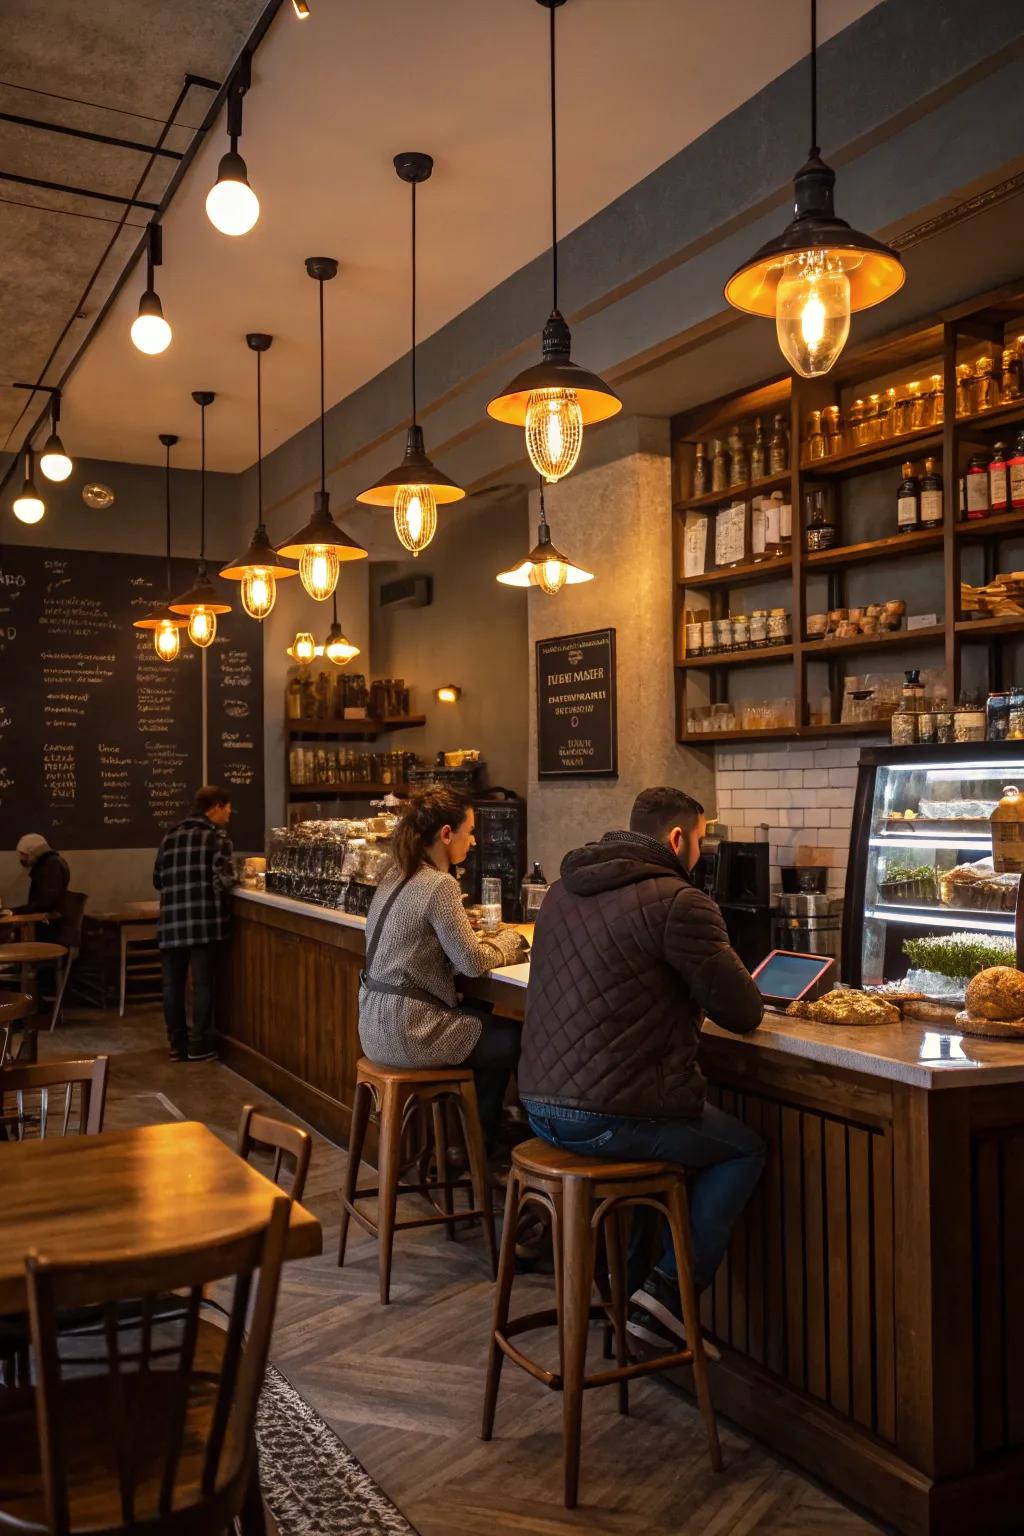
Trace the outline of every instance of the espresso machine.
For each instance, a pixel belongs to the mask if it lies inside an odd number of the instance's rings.
[[[732,947],[750,971],[759,964],[772,949],[772,910],[770,893],[769,842],[742,842],[728,839],[720,828],[702,838],[700,858],[693,874],[695,884],[713,898],[721,909]]]

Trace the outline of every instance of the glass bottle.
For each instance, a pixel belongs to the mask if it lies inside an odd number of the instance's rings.
[[[993,359],[989,356],[978,357],[975,367],[975,409],[980,412],[992,409],[999,404],[999,387],[993,371]]]
[[[1006,347],[1002,349],[1001,364],[1000,391],[1002,402],[1007,402],[1019,398],[1020,388],[1017,357],[1014,347]]]
[[[729,488],[744,486],[748,480],[747,454],[739,425],[737,424],[732,427],[728,440],[728,445],[730,460]]]
[[[968,520],[977,520],[987,517],[990,511],[989,490],[988,455],[981,453],[972,455],[965,478],[966,504],[966,515]],[[1024,496],[1024,476],[1022,476],[1021,487]],[[1024,457],[1020,462],[1024,469]]]
[[[758,416],[755,420],[755,427],[754,440],[750,450],[750,476],[752,481],[765,478],[767,474],[767,462],[768,446],[764,436],[762,418]]]
[[[924,474],[920,482],[920,524],[922,529],[929,530],[941,529],[943,522],[943,483],[936,458],[927,457],[924,462]]]
[[[778,413],[773,418],[773,431],[769,446],[769,457],[770,471],[771,475],[783,473],[789,466],[789,443],[784,414]]]
[[[841,409],[838,405],[832,405],[824,408],[822,412],[822,420],[825,442],[826,456],[834,455],[842,451],[842,437],[843,427]]]
[[[913,472],[913,464],[908,461],[903,464],[902,469],[903,479],[897,492],[897,532],[906,533],[917,531],[920,526],[920,490],[918,481]]]
[[[712,444],[712,475],[711,488],[713,492],[725,491],[728,487],[729,482],[728,461],[728,454],[725,444],[720,440],[714,440]]]
[[[972,414],[974,410],[974,372],[970,363],[957,364],[956,373],[957,382],[956,397],[956,416],[960,417]]]
[[[805,493],[805,547],[808,552],[814,552],[836,548],[839,540],[837,527],[829,514],[828,500],[824,488]]]
[[[921,391],[921,385],[919,381],[911,381],[908,386],[909,394],[909,413],[908,430],[918,430],[927,425],[926,418],[926,400]]]
[[[812,410],[808,416],[806,426],[805,457],[807,461],[819,460],[825,457],[825,440],[822,428],[822,410]]]
[[[892,413],[894,396],[895,392],[891,388],[879,399],[878,410],[878,424],[877,435],[879,441],[886,441],[892,436],[893,426],[893,420]]]
[[[1007,451],[1006,444],[998,441],[993,447],[992,458],[989,464],[989,485],[990,507],[993,512],[1005,512],[1009,505],[1009,493]]]
[[[931,422],[933,426],[941,426],[944,421],[944,387],[942,375],[937,373],[931,376]]]
[[[1009,496],[1010,506],[1016,510],[1024,509],[1024,427],[1022,427],[1016,437],[1013,453],[1008,462],[1009,480]]]
[[[865,404],[863,416],[863,439],[866,445],[877,443],[879,436],[879,427],[878,414],[879,398],[878,394],[871,394]]]
[[[857,399],[851,405],[849,415],[849,447],[854,448],[864,445],[864,436],[863,419],[865,407],[865,402],[861,399]]]
[[[907,433],[910,416],[910,403],[906,395],[896,395],[893,390],[894,402],[892,411],[893,435],[898,437]]]
[[[706,445],[704,442],[697,442],[695,450],[695,458],[693,472],[693,480],[692,493],[694,497],[702,496],[708,491],[710,484]]]

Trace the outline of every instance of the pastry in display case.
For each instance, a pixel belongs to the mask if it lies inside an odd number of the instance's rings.
[[[1015,916],[1021,872],[1014,851],[1024,820],[1016,818],[1016,782],[1024,784],[1024,744],[1010,740],[898,748],[867,748],[861,753],[844,905],[843,978],[849,985],[871,987],[900,983],[950,1007],[962,1008],[970,978],[987,967],[1015,964]]]

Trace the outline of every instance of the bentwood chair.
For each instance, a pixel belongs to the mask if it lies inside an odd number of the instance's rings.
[[[0,1070],[0,1129],[8,1140],[22,1140],[72,1134],[97,1134],[102,1131],[109,1061],[107,1055],[94,1058],[7,1066]],[[59,1100],[59,1129],[53,1110],[52,1098]],[[12,1095],[14,1108],[8,1106]]]
[[[85,893],[68,891],[65,896],[63,932],[63,942],[68,947],[63,962],[55,972],[55,996],[50,1025],[51,1033],[61,1016],[64,996],[72,968],[81,950],[85,908],[88,898]]]
[[[14,1032],[24,1027],[24,1021],[35,1017],[36,1011],[34,998],[27,994],[0,994],[0,1064],[0,1069],[15,1058],[11,1048],[11,1037]]]
[[[273,1182],[279,1185],[284,1156],[289,1156],[293,1162],[290,1188],[287,1192],[295,1202],[302,1202],[312,1149],[312,1138],[309,1132],[291,1123],[276,1119],[258,1110],[253,1106],[247,1105],[242,1109],[237,1142],[237,1153],[242,1160],[248,1162],[254,1150],[269,1149],[274,1151]]]
[[[186,1245],[171,1253],[83,1265],[49,1263],[43,1255],[30,1255],[26,1262],[31,1338],[36,1365],[35,1390],[6,1393],[0,1403],[0,1532],[54,1536],[101,1531],[104,1536],[221,1536],[238,1520],[245,1536],[264,1530],[255,1437],[257,1403],[265,1372],[291,1204],[283,1195],[275,1200],[268,1223],[195,1249]],[[227,1329],[204,1326],[199,1317],[204,1288],[218,1282],[232,1286]],[[86,1340],[62,1330],[62,1317],[93,1307],[103,1314],[105,1329]],[[158,1314],[158,1303],[173,1290],[181,1305],[174,1316]],[[138,1317],[133,1329],[124,1326],[127,1307]]]

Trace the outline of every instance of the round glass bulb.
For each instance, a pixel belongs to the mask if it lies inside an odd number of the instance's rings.
[[[296,661],[305,664],[311,662],[315,657],[316,647],[313,635],[308,632],[298,632],[289,651]]]
[[[565,585],[568,573],[568,567],[565,561],[554,559],[547,559],[533,566],[533,575],[534,583],[548,595],[556,595]]]
[[[54,434],[45,445],[39,461],[41,471],[52,482],[62,482],[70,476],[73,466],[71,458],[67,455],[59,438]]]
[[[437,507],[433,489],[426,485],[400,486],[397,492],[394,507],[394,522],[396,533],[402,545],[416,557],[431,542],[437,528]]]
[[[839,264],[832,261],[826,251],[811,251],[787,258],[776,292],[776,328],[780,349],[795,371],[802,376],[810,378],[826,374],[837,360],[849,335],[851,310],[849,277]]]
[[[243,608],[247,615],[256,620],[263,620],[273,609],[276,599],[276,579],[271,571],[261,567],[250,567],[246,571],[241,583],[241,597]]]
[[[549,483],[556,482],[570,472],[577,462],[582,444],[583,416],[576,392],[570,389],[541,389],[531,393],[528,400],[525,423],[526,446],[530,460],[536,470]]]
[[[229,178],[218,179],[208,193],[206,201],[206,210],[211,223],[221,232],[230,236],[240,236],[249,232],[258,220],[260,209],[258,198],[246,181]]]
[[[217,621],[216,614],[200,606],[189,616],[188,629],[189,637],[193,644],[201,648],[206,648],[212,643],[216,635]]]
[[[23,489],[21,493],[15,500],[13,504],[13,510],[16,517],[25,524],[36,524],[41,520],[45,512],[45,503],[33,489],[27,491]]]
[[[158,657],[165,661],[172,661],[178,657],[180,650],[180,630],[178,626],[170,622],[166,621],[153,631],[154,648]]]
[[[330,639],[324,648],[324,654],[326,658],[336,665],[343,665],[359,654],[359,648],[351,644],[343,635]]]
[[[162,315],[152,314],[139,314],[132,323],[130,335],[133,343],[138,350],[147,355],[158,355],[166,350],[172,340],[172,331],[170,325]]]
[[[309,545],[303,548],[300,560],[300,577],[302,584],[309,596],[318,601],[323,601],[331,597],[338,583],[340,566],[337,548],[325,545]]]

